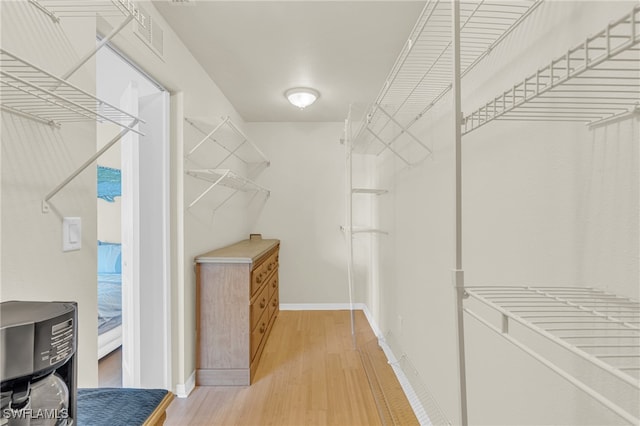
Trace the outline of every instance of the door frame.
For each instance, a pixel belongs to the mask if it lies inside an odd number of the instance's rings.
[[[128,313],[131,319],[127,324],[127,331],[123,321],[123,347],[126,343],[124,338],[125,334],[131,336],[132,347],[123,350],[123,386],[142,387],[145,381],[141,374],[142,357],[141,337],[146,334],[140,319],[140,306],[145,300],[140,288],[140,274],[145,272],[140,270],[140,253],[144,248],[140,228],[141,211],[139,202],[140,192],[145,188],[140,188],[139,151],[139,138],[137,134],[129,133],[122,141],[122,155],[123,201],[125,192],[125,174],[131,178],[129,191],[135,198],[127,207],[126,215],[131,215],[125,219],[125,203],[123,202],[122,233],[128,220],[131,228],[129,238],[131,246],[127,248],[123,246],[126,240],[124,234],[122,239],[123,249],[122,253],[123,275],[125,271],[124,264],[131,265],[131,295],[133,312]],[[134,61],[121,53],[116,47],[109,43],[105,47],[118,56],[136,71],[159,89],[163,100],[162,140],[156,140],[153,144],[159,144],[162,174],[160,183],[161,190],[161,209],[154,214],[160,215],[161,228],[162,260],[161,264],[162,272],[161,286],[162,296],[162,356],[164,360],[162,375],[162,387],[171,391],[172,381],[171,304],[171,217],[170,178],[171,174],[170,149],[170,124],[171,112],[170,92],[136,65]],[[136,115],[138,106],[137,92],[133,90],[129,99],[122,101],[136,109]],[[131,376],[125,381],[125,352],[130,352]],[[130,156],[126,162],[125,155]]]

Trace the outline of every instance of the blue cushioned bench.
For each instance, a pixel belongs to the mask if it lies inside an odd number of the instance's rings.
[[[78,389],[77,410],[78,426],[115,426],[120,425],[133,426],[138,425],[151,426],[162,425],[166,417],[166,409],[173,398],[173,394],[163,389],[102,388],[94,389]]]

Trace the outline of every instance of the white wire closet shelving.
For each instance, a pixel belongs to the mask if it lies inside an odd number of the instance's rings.
[[[74,18],[91,17],[97,14],[107,17],[133,17],[141,26],[146,27],[145,17],[132,0],[29,0],[29,2],[47,15],[55,22],[59,22],[61,18],[69,17]]]
[[[66,81],[55,76],[3,49],[0,49],[0,96],[2,109],[53,126],[58,126],[62,123],[88,121],[109,122],[136,133],[141,134],[135,126],[141,120],[121,109],[103,101]]]
[[[122,128],[121,132],[87,160],[58,185],[46,194],[42,201],[42,213],[49,212],[49,200],[53,197],[106,151],[130,131],[138,134],[143,135],[137,128],[138,123],[145,123],[141,119],[121,109],[101,100],[89,93],[69,83],[3,49],[0,49],[0,105],[2,110],[54,127],[60,127],[62,123],[90,121],[114,124]]]
[[[263,170],[270,165],[270,161],[255,143],[248,138],[233,122],[229,117],[224,117],[216,126],[201,120],[190,118],[184,120],[203,136],[188,152],[184,157],[189,161],[195,161],[196,152],[202,149],[208,143],[218,148],[222,155],[213,166],[205,168],[187,169],[186,174],[198,179],[206,181],[211,183],[189,204],[188,208],[195,206],[207,194],[218,186],[229,188],[235,190],[214,207],[214,212],[228,202],[238,191],[262,193],[269,197],[270,191],[257,184],[252,180],[228,168],[221,168],[224,164],[228,164],[233,159],[239,161],[251,177],[256,176]]]
[[[631,12],[571,49],[488,102],[464,118],[462,133],[468,133],[494,120],[539,121],[573,121],[596,125],[640,112],[640,6],[635,6]]]
[[[514,322],[539,335],[568,351],[636,390],[640,390],[640,302],[597,289],[581,287],[465,287],[466,294],[502,315],[502,323],[500,327],[493,324],[483,315],[468,307],[463,308],[466,313],[523,350],[632,424],[639,424],[640,420],[595,389],[553,363],[550,358],[535,351],[510,335],[510,323]]]
[[[186,171],[187,174],[194,177],[211,183],[195,200],[190,203],[189,208],[193,207],[196,204],[209,192],[218,185],[235,190],[230,194],[213,209],[215,211],[221,207],[235,195],[238,191],[247,192],[255,191],[264,193],[268,198],[270,191],[250,180],[237,174],[233,171],[229,169],[203,169],[201,170],[190,170]]]
[[[431,154],[431,148],[410,130],[451,88],[452,74],[452,40],[451,1],[428,1],[409,38],[387,78],[385,84],[363,119],[353,139],[353,148],[356,152],[379,155],[388,149],[408,165],[416,164]],[[461,19],[461,68],[463,77],[540,4],[543,0],[517,0],[508,2],[498,1],[471,0],[460,3]],[[414,144],[422,153],[416,161],[399,151],[404,144]]]

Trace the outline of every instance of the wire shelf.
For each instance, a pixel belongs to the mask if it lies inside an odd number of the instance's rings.
[[[431,153],[430,148],[409,130],[417,122],[451,89],[452,73],[452,13],[450,1],[433,0],[426,4],[409,38],[387,78],[383,87],[354,137],[354,151],[362,153],[369,153],[378,155],[388,149],[409,165],[415,163],[395,149],[400,139],[415,144],[425,153],[419,162]],[[540,4],[542,0],[517,0],[506,2],[495,2],[480,0],[460,2],[461,24],[461,68],[463,77]]]
[[[188,207],[191,208],[196,204],[209,192],[218,185],[226,187],[234,190],[231,194],[214,209],[214,211],[223,205],[239,191],[246,192],[254,191],[264,193],[268,198],[270,191],[250,180],[240,175],[229,169],[192,169],[185,172],[193,177],[212,183],[209,187],[202,192]]]
[[[57,126],[66,122],[95,121],[112,123],[142,135],[135,127],[135,123],[144,121],[118,108],[99,99],[85,91],[0,48],[0,98],[2,109],[47,124]]]
[[[73,18],[90,17],[99,14],[106,17],[117,16],[132,16],[143,28],[147,25],[145,16],[140,11],[138,7],[130,0],[29,0],[30,3],[49,16],[55,22],[59,22],[59,18],[69,17]]]
[[[536,354],[509,335],[509,322],[513,321],[544,337],[635,389],[640,391],[640,302],[593,288],[567,287],[475,287],[464,287],[468,295],[503,315],[502,328],[498,329],[468,307],[464,311],[531,354],[542,362],[633,424],[638,424],[638,419],[564,371],[540,355]]]
[[[596,125],[627,116],[640,111],[640,13],[640,6],[635,6],[631,12],[565,53],[465,117],[462,127],[464,135],[494,120],[539,121],[573,121]]]

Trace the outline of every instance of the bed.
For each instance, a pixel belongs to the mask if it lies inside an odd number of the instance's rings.
[[[98,253],[98,355],[99,359],[121,346],[122,342],[122,297],[121,286],[122,282],[121,275],[121,244],[98,241],[97,249]]]

